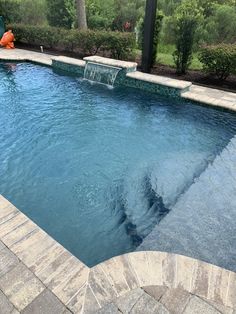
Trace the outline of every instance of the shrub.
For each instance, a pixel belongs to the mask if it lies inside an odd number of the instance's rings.
[[[20,5],[19,1],[15,0],[10,1],[8,0],[0,0],[0,15],[2,15],[3,16],[6,23],[11,23],[15,22],[16,23],[20,22],[21,17],[20,14]]]
[[[178,74],[185,74],[189,67],[191,63],[196,31],[200,20],[202,16],[202,13],[198,7],[195,0],[190,1],[188,0],[184,0],[181,4],[177,9],[173,20],[175,27],[175,41],[176,49],[173,55],[176,68]]]
[[[220,45],[206,46],[201,49],[201,50],[199,58],[200,60],[203,64],[203,69],[209,74],[217,76],[218,79],[222,80],[226,80],[229,75],[233,73],[236,73],[236,44],[218,44]]]
[[[70,29],[73,25],[75,22],[76,18],[76,14],[75,1],[73,0],[46,0],[47,8],[47,19],[49,23],[49,25],[56,27],[62,27]]]
[[[0,15],[4,16],[5,21],[7,24],[12,23],[23,23],[27,24],[38,25],[47,24],[46,13],[46,4],[44,0],[33,0],[35,1],[29,0],[20,1],[18,0],[0,0]]]
[[[9,29],[10,27],[13,31],[17,42],[27,44],[40,46],[41,45],[45,46],[45,48],[52,48],[56,46],[60,43],[61,38],[63,38],[67,33],[65,29],[59,28],[53,28],[49,26],[37,26],[18,24],[13,24],[8,26]]]
[[[205,33],[203,37],[204,41],[208,44],[227,43],[234,43],[236,39],[236,7],[231,6],[227,5],[216,5],[212,7],[214,9],[211,16],[208,17],[205,21]]]
[[[111,55],[112,58],[119,59],[126,59],[133,58],[134,51],[135,45],[136,47],[135,35],[131,33],[117,32],[103,32],[104,39],[103,41],[103,45],[102,49],[105,51],[110,51]]]
[[[53,48],[57,50],[71,52],[77,52],[82,57],[98,53],[102,53],[107,56],[119,59],[128,59],[132,57],[135,46],[135,36],[130,33],[124,33],[108,31],[103,31],[85,30],[81,31],[75,30],[69,30],[61,28],[57,28],[48,26],[37,26],[17,24],[9,25],[9,27],[13,30],[17,42],[37,46],[43,45],[46,48]]]
[[[88,20],[88,25],[89,29],[101,29],[99,30],[109,29],[110,25],[109,23],[109,19],[105,17],[98,15],[92,15],[94,16],[90,16]]]

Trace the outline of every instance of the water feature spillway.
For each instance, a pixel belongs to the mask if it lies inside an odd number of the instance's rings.
[[[114,86],[114,84],[118,74],[122,69],[118,67],[115,67],[108,65],[101,64],[93,62],[87,62],[86,65],[84,72],[84,78],[90,81],[95,82],[102,84],[104,84],[110,86]]]

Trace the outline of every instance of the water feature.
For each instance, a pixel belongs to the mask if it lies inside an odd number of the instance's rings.
[[[110,257],[135,250],[140,243],[153,229],[157,223],[161,223],[173,215],[177,202],[223,150],[236,133],[236,116],[229,113],[195,105],[128,88],[119,88],[109,89],[99,84],[92,85],[81,78],[54,73],[51,69],[29,64],[11,64],[0,64],[0,115],[1,119],[0,138],[0,192],[21,210],[75,255],[89,265],[93,265]],[[219,195],[224,198],[228,193],[222,185]],[[233,220],[229,221],[229,227],[236,232]],[[198,197],[193,194],[191,203]],[[230,197],[236,201],[236,193]],[[227,159],[223,159],[222,163],[228,163]],[[228,256],[223,256],[222,260],[226,260]],[[222,239],[227,242],[222,232]],[[219,211],[219,215],[223,215],[223,211]],[[206,232],[211,233],[211,227]]]
[[[122,69],[118,67],[115,67],[107,65],[100,64],[92,62],[87,62],[86,65],[84,73],[84,78],[90,81],[95,82],[102,84],[104,84],[110,86],[114,86],[114,84],[118,74]]]

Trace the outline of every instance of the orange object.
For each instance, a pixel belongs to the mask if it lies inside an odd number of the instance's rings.
[[[4,33],[0,42],[0,45],[6,48],[7,49],[14,49],[14,39],[15,41],[14,35],[10,29],[9,31],[8,31]]]

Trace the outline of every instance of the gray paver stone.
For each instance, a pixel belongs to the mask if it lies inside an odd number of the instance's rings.
[[[5,246],[1,240],[0,242],[0,252],[4,247],[5,249]]]
[[[161,304],[150,296],[148,294],[144,293],[138,300],[131,310],[130,313],[131,314],[145,314],[143,313],[150,314],[169,314],[169,311]]]
[[[180,288],[175,288],[177,289],[169,289],[163,296],[160,300],[161,303],[173,314],[177,314],[182,313],[188,302],[191,296],[187,291]]]
[[[62,313],[65,314],[71,314],[72,312],[68,309],[67,309]]]
[[[141,288],[148,294],[156,300],[159,301],[161,297],[165,294],[168,289],[166,286],[148,286]]]
[[[20,263],[10,271],[0,278],[0,287],[3,292],[9,299],[13,304],[17,310],[21,311],[37,297],[44,289],[44,287],[40,281],[33,274],[26,266]]]
[[[25,308],[22,312],[22,314],[62,314],[66,309],[64,305],[60,302],[54,294],[47,289],[46,289]]]
[[[125,314],[130,312],[130,311],[135,304],[138,300],[144,293],[145,292],[141,289],[139,288],[134,290],[120,297],[113,301],[118,307],[121,312]]]
[[[236,314],[236,310],[235,313],[233,312],[234,310],[232,308],[225,306],[224,305],[217,302],[212,301],[208,300],[207,300],[203,298],[203,300],[204,300],[215,308],[220,312],[223,314],[232,314]]]
[[[7,248],[6,247],[1,250],[0,251],[0,277],[1,277],[7,273],[9,271],[15,267],[19,262],[18,258]]]
[[[116,314],[120,313],[117,306],[114,303],[110,303],[108,304],[99,310],[95,312],[98,314]]]
[[[200,298],[195,296],[192,296],[183,313],[186,314],[222,314],[218,310]]]
[[[0,291],[0,313],[8,314],[12,313],[12,312],[14,308],[14,307],[5,295]]]

